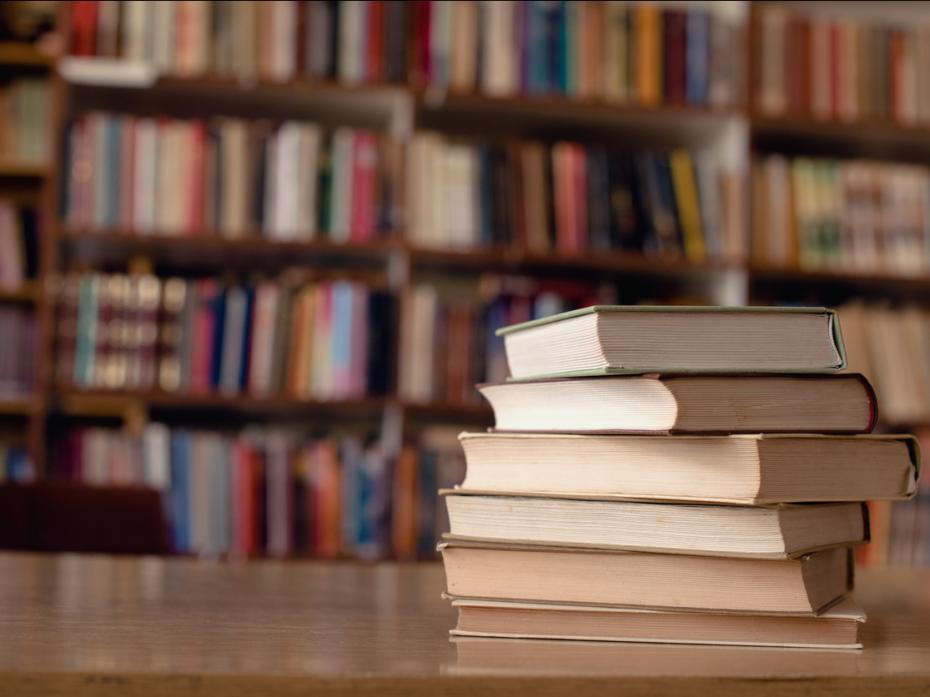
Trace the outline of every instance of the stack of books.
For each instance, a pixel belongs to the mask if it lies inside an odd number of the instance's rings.
[[[843,344],[834,312],[815,308],[667,308],[596,306],[502,329],[512,381],[479,388],[495,409],[495,431],[461,434],[467,469],[462,487],[445,492],[452,532],[440,545],[446,570],[448,592],[459,611],[458,635],[842,648],[857,648],[864,615],[848,596],[853,587],[852,547],[869,540],[866,499],[904,499],[916,494],[919,450],[912,436],[863,436],[876,424],[876,398],[866,380],[858,375],[831,375],[846,365]]]

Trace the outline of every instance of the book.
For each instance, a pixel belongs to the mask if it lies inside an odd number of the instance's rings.
[[[845,366],[842,338],[833,312],[822,308],[779,308],[616,306],[594,306],[510,326],[496,330],[504,339],[511,376],[516,379],[547,376],[608,374],[623,372],[708,372],[712,371],[751,372],[814,372],[835,371]]]
[[[482,433],[463,433],[460,437],[468,465],[462,487],[480,492],[548,494],[553,495],[742,503],[747,504],[904,499],[915,495],[919,461],[917,441],[911,436],[848,436],[786,435],[686,436],[673,437]]]
[[[853,545],[868,541],[868,517],[864,505],[859,503],[758,507],[699,505],[534,497],[490,496],[469,493],[467,489],[442,490],[451,522],[449,539],[482,540],[505,543],[557,546],[574,546],[721,556],[749,556],[759,558],[794,558],[821,548]]]
[[[532,639],[569,639],[595,641],[729,645],[830,649],[837,648],[861,648],[860,631],[866,615],[851,599],[845,599],[816,617],[723,613],[679,612],[645,609],[547,603],[528,603],[452,598],[452,605],[458,612],[457,625],[449,632],[454,636]]]
[[[535,548],[524,546],[452,541],[440,544],[446,575],[447,593],[455,597],[512,601],[657,608],[815,616],[843,597],[852,585],[851,553],[846,548],[833,548],[790,560],[771,560],[608,551],[578,548]]]
[[[511,381],[502,383],[479,385],[478,389],[494,410],[497,431],[691,433],[757,433],[762,432],[867,433],[875,426],[878,410],[875,394],[867,380],[860,374],[818,375],[695,375],[654,374],[565,379]]]

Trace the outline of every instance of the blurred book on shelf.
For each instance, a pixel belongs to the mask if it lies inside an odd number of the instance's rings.
[[[681,148],[667,152],[633,151],[612,146],[561,142],[534,142],[478,143],[446,138],[433,132],[414,135],[408,156],[409,240],[422,246],[464,248],[487,246],[514,246],[531,252],[576,255],[613,249],[660,255],[682,255],[694,263],[712,259],[739,259],[745,255],[741,229],[735,225],[741,203],[728,174],[710,151],[693,153]]]
[[[0,352],[0,402],[8,398],[19,398],[31,395],[35,381],[36,339],[36,325],[34,312],[29,308],[12,305],[0,305],[0,336],[3,340],[3,348]]]
[[[60,439],[54,455],[54,475],[66,480],[94,486],[146,486],[162,490],[175,552],[206,555],[353,557],[369,559],[393,556],[400,558],[432,557],[439,534],[448,530],[447,516],[436,500],[436,486],[448,486],[462,476],[462,458],[453,448],[455,436],[441,429],[425,432],[419,444],[407,445],[395,461],[376,440],[345,432],[309,436],[280,429],[251,427],[239,433],[195,430],[151,422],[139,436],[107,428],[75,428]]]
[[[512,277],[485,276],[470,295],[457,286],[446,283],[419,283],[413,286],[402,300],[402,314],[404,321],[401,332],[399,358],[399,392],[402,399],[415,403],[481,404],[480,395],[474,387],[476,383],[503,381],[508,374],[503,342],[494,332],[496,327],[528,320],[610,299],[592,284],[550,281],[536,281]]]
[[[753,259],[760,263],[813,269],[910,275],[926,273],[930,267],[930,170],[923,166],[862,161],[769,155],[756,160],[753,169]]]
[[[216,234],[231,239],[257,234],[279,241],[305,241],[322,237],[341,242],[365,243],[392,233],[400,226],[401,149],[397,142],[367,131],[339,128],[327,133],[314,123],[287,121],[273,127],[270,122],[223,118],[207,121],[136,117],[95,112],[77,118],[68,131],[63,186],[63,214],[66,224],[76,229],[174,235]]]
[[[36,278],[38,262],[38,246],[36,211],[30,207],[18,206],[11,201],[0,198],[0,291],[15,291],[20,289],[26,281]]]
[[[286,278],[244,283],[226,283],[210,278],[191,280],[140,275],[86,273],[68,275],[63,280],[59,305],[57,379],[61,386],[123,390],[163,390],[178,393],[268,396],[285,396],[301,399],[349,399],[388,393],[393,359],[392,343],[393,299],[386,291],[348,280],[303,280]]]
[[[775,117],[788,116],[844,121],[886,121],[912,125],[930,120],[930,90],[927,86],[930,73],[930,23],[923,18],[857,18],[837,8],[832,11],[806,11],[787,4],[759,3],[751,43],[757,69],[752,82],[757,85],[755,107],[762,115]]]
[[[0,161],[21,164],[45,164],[49,154],[50,118],[50,109],[47,80],[34,78],[18,78],[0,87]]]
[[[69,52],[74,56],[118,59],[152,64],[161,73],[180,77],[213,76],[255,77],[283,82],[300,77],[358,83],[405,82],[408,20],[408,2],[299,2],[290,0],[273,2],[73,2]]]
[[[32,482],[35,477],[35,468],[27,449],[21,445],[5,442],[0,442],[0,484],[10,483],[15,484],[22,484]]]

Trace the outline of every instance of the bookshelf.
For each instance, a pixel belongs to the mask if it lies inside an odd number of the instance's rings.
[[[656,101],[645,106],[636,97],[587,91],[490,93],[478,83],[465,87],[425,76],[412,57],[406,81],[340,79],[340,74],[310,75],[297,70],[277,79],[254,67],[240,76],[209,69],[184,77],[145,61],[69,55],[23,62],[28,70],[51,70],[54,134],[52,153],[64,152],[66,127],[75,116],[93,111],[207,120],[219,116],[277,123],[288,120],[313,121],[327,130],[343,126],[376,131],[404,141],[428,131],[453,141],[610,143],[628,149],[705,148],[735,182],[736,220],[747,245],[743,254],[693,261],[685,254],[610,249],[569,255],[554,248],[533,251],[519,242],[462,248],[413,242],[408,219],[367,242],[339,242],[320,236],[301,241],[277,241],[262,236],[261,225],[249,224],[237,239],[228,239],[205,227],[181,236],[153,228],[144,235],[124,224],[104,229],[72,225],[61,217],[62,173],[50,165],[0,165],[0,181],[29,179],[43,210],[40,280],[14,292],[0,293],[0,301],[35,306],[40,336],[36,398],[20,413],[29,419],[28,443],[41,472],[50,473],[46,443],[66,431],[69,423],[112,418],[135,431],[148,422],[180,417],[208,424],[219,413],[232,424],[291,422],[310,417],[329,424],[360,423],[396,451],[439,424],[477,426],[490,424],[490,411],[479,402],[453,399],[411,400],[398,393],[400,365],[395,365],[389,394],[342,401],[141,390],[106,390],[55,384],[51,373],[56,357],[54,328],[59,307],[52,281],[67,271],[153,272],[159,276],[272,278],[293,265],[348,278],[377,278],[399,303],[392,340],[397,348],[411,319],[402,302],[420,285],[443,287],[448,300],[466,299],[476,307],[489,302],[488,277],[515,278],[534,288],[587,283],[586,296],[636,301],[682,301],[731,305],[788,302],[839,304],[858,298],[887,303],[924,303],[930,295],[930,273],[901,274],[883,270],[853,271],[840,266],[812,268],[756,260],[748,249],[753,209],[750,180],[754,159],[769,154],[866,159],[908,163],[923,163],[930,152],[930,125],[871,116],[847,120],[792,113],[772,114],[760,108],[758,86],[761,56],[745,39],[739,44],[737,72],[744,84],[725,102]],[[748,40],[770,2],[697,3],[743,26]],[[70,7],[63,3],[60,32],[69,37]],[[792,11],[809,12],[813,3],[791,3]],[[17,52],[0,44],[0,63]]]

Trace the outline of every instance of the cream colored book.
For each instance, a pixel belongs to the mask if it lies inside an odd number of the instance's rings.
[[[478,389],[493,407],[496,430],[586,433],[632,432],[655,433],[772,433],[776,432],[861,433],[871,431],[877,414],[874,392],[863,376],[855,374],[829,375],[663,375],[651,374],[510,382],[481,385]]]
[[[760,558],[793,558],[816,550],[834,546],[849,546],[869,541],[868,511],[862,503],[791,505],[763,507],[567,499],[563,498],[472,495],[460,490],[443,490],[452,528],[446,539],[476,540],[533,545],[589,547],[724,556],[748,556]]]
[[[633,372],[777,372],[800,373],[837,371],[846,365],[843,344],[834,312],[823,308],[777,307],[597,306],[593,306],[502,328],[496,334],[503,336],[510,374],[514,379]]]
[[[479,492],[505,494],[543,494],[560,496],[693,501],[751,504],[858,501],[877,499],[904,499],[915,495],[920,457],[916,439],[911,436],[883,436],[757,435],[705,436],[578,435],[521,433],[464,433],[459,436],[466,457],[466,473],[462,487]]]
[[[440,544],[446,575],[448,594],[456,597],[525,602],[544,602],[663,609],[815,615],[827,609],[847,593],[852,584],[852,561],[849,549],[833,548],[790,560],[772,560],[600,550],[580,548],[551,548],[471,542],[451,541]]]
[[[458,610],[458,623],[449,633],[456,636],[532,639],[547,639],[686,644],[736,645],[772,647],[850,649],[861,648],[860,629],[866,618],[862,610],[848,597],[816,617],[727,613],[681,612],[633,608],[623,608],[545,603],[528,603],[452,598],[452,605]]]

